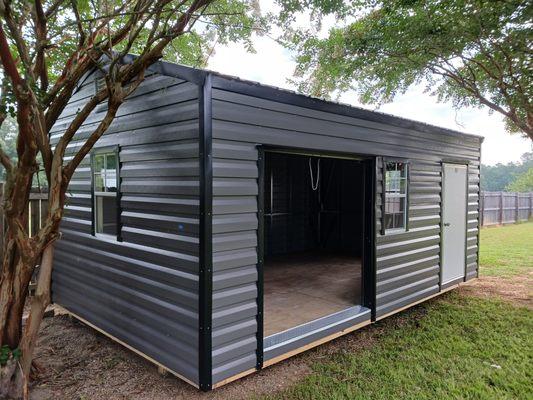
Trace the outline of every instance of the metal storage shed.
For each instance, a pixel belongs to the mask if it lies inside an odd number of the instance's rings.
[[[482,138],[401,118],[329,102],[211,72],[161,62],[151,67],[151,74],[119,110],[117,117],[92,153],[78,169],[72,181],[53,273],[53,300],[81,320],[199,388],[209,390],[454,288],[461,282],[477,277],[479,231],[478,210],[480,151]],[[97,71],[84,77],[51,135],[55,141],[98,84]],[[102,104],[78,131],[72,149],[80,144],[103,115],[106,105]]]

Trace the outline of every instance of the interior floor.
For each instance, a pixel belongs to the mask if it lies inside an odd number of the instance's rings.
[[[358,257],[333,254],[323,254],[311,252],[306,253],[272,256],[266,260],[264,268],[264,337],[268,336],[294,327],[345,309],[361,303],[361,261]]]

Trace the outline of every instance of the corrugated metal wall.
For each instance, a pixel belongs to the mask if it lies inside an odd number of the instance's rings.
[[[257,299],[257,234],[258,220],[257,216],[258,174],[257,162],[258,154],[254,144],[216,139],[216,128],[213,128],[213,302],[213,327],[212,346],[213,384],[235,374],[256,367]]]
[[[89,156],[78,169],[70,186],[66,213],[62,226],[63,238],[58,242],[53,277],[53,300],[79,316],[193,382],[198,384],[198,246],[199,202],[198,85],[162,75],[151,75],[119,109],[117,116],[104,136],[97,144],[97,148],[120,145],[121,217],[123,242],[91,236],[91,173]],[[56,142],[81,105],[94,93],[94,81],[90,76],[75,94],[52,131],[52,140]],[[76,134],[69,151],[78,147],[89,134],[106,111],[106,104],[101,104]]]
[[[470,162],[470,183],[468,237],[468,277],[475,276],[477,269],[477,214],[479,182],[480,140],[474,137],[425,132],[392,125],[274,101],[266,98],[283,98],[273,89],[262,87],[262,95],[255,95],[258,86],[217,76],[213,83],[213,131],[215,159],[214,198],[214,221],[225,229],[219,229],[213,240],[220,242],[215,258],[215,275],[219,281],[232,274],[239,276],[238,280],[224,279],[225,285],[216,289],[214,295],[218,305],[214,316],[219,322],[213,333],[215,337],[221,337],[224,332],[232,330],[225,340],[213,341],[214,366],[213,383],[254,366],[256,346],[255,325],[256,289],[257,201],[257,145],[266,145],[356,154],[407,158],[411,161],[410,208],[410,230],[406,233],[377,236],[377,316],[383,315],[437,292],[439,288],[439,265],[441,161],[448,159],[463,159]],[[378,231],[380,200],[378,195],[377,210]],[[241,329],[236,330],[230,323],[238,323]],[[380,188],[381,170],[376,187]]]

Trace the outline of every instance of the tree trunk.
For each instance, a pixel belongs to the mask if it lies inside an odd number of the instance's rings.
[[[12,358],[7,361],[6,365],[0,367],[0,399],[24,399],[29,397],[25,389],[27,386],[24,381],[24,377],[19,361]]]
[[[51,300],[51,279],[53,263],[54,245],[50,244],[45,249],[43,253],[39,270],[36,292],[31,301],[31,306],[29,315],[21,342],[20,348],[22,352],[21,361],[22,370],[25,377],[29,377],[30,370],[37,337],[40,325],[42,321],[44,313]]]
[[[29,375],[39,326],[46,308],[50,301],[50,287],[53,253],[53,245],[49,244],[43,251],[41,269],[39,275],[36,295],[32,300],[29,318],[23,331],[22,322],[26,298],[30,281],[38,261],[38,257],[21,257],[22,251],[18,246],[9,224],[5,234],[3,250],[2,270],[0,272],[0,346],[2,353],[9,355],[5,365],[0,365],[0,399],[28,399],[28,389]],[[38,245],[30,241],[31,252],[38,254]]]

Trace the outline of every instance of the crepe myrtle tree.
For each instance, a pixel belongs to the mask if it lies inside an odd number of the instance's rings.
[[[36,340],[45,309],[50,302],[50,287],[55,242],[60,239],[59,225],[63,216],[68,185],[76,169],[111,124],[120,106],[144,79],[147,69],[161,57],[187,63],[200,64],[214,42],[241,41],[250,46],[250,36],[260,19],[255,2],[240,0],[0,0],[0,125],[9,117],[16,119],[16,157],[0,147],[0,161],[6,173],[2,207],[5,224],[0,283],[0,398],[28,398],[28,384]],[[54,145],[50,141],[50,131],[66,106],[80,79],[93,69],[100,69],[106,84],[81,106]],[[28,201],[33,178],[40,170],[45,175],[48,187],[48,210],[42,222],[42,228],[30,237],[28,230]],[[66,157],[67,148],[76,141],[75,134],[98,105],[107,102],[105,114],[86,140],[75,142],[77,150]],[[30,280],[38,263],[40,265],[35,295],[29,299],[29,315],[24,325],[22,319]],[[137,57],[126,63],[121,61],[127,53],[137,53]]]
[[[533,139],[533,75],[532,28],[533,2],[524,0],[276,0],[281,5],[279,17],[284,25],[293,26],[292,30],[286,30],[285,42],[297,52],[297,81],[301,90],[314,95],[327,96],[336,91],[356,90],[363,103],[381,103],[391,101],[397,93],[403,93],[413,84],[425,84],[428,92],[437,96],[439,100],[450,101],[458,108],[471,106],[488,108],[490,112],[500,113],[505,118],[507,130]],[[336,16],[336,25],[327,31],[318,24],[313,28],[296,26],[298,14],[310,15],[313,22],[321,22],[324,16]]]

